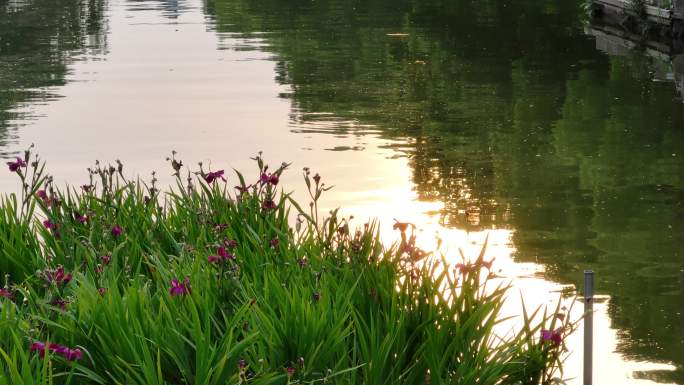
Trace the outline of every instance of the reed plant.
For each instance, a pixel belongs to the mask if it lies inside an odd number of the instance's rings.
[[[520,311],[520,327],[502,336],[499,330],[508,286],[492,280],[484,253],[456,265],[417,248],[410,224],[395,223],[400,241],[390,247],[381,243],[376,221],[355,229],[335,210],[322,217],[318,211],[318,201],[328,188],[320,176],[305,169],[302,175],[312,201],[302,206],[278,185],[287,163],[272,171],[258,155],[256,177],[249,180],[236,171],[234,188],[225,180],[224,170],[187,170],[174,152],[168,160],[177,184],[161,192],[154,177],[150,182],[126,179],[121,162],[89,168],[89,184],[57,190],[42,163],[30,150],[7,166],[20,179],[22,193],[4,196],[0,205],[0,270],[5,279],[0,298],[0,384],[136,384],[140,385],[299,384],[549,384],[559,381],[564,353],[564,337],[575,327],[558,307],[548,313]]]

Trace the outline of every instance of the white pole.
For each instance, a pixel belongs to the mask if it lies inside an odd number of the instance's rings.
[[[592,385],[593,363],[593,302],[594,280],[594,272],[591,270],[585,270],[584,273],[584,351],[584,358],[583,385]]]

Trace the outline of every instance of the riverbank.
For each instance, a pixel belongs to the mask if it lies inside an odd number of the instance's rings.
[[[312,202],[301,205],[280,191],[280,179],[288,164],[271,170],[257,155],[258,172],[253,179],[236,172],[237,187],[227,182],[225,170],[188,170],[174,153],[168,160],[178,184],[167,192],[161,192],[155,181],[126,180],[121,163],[91,167],[89,184],[62,191],[53,187],[41,161],[28,153],[7,165],[23,182],[23,194],[5,197],[0,208],[0,268],[6,280],[0,296],[0,353],[2,359],[1,383],[103,384],[108,383],[149,384],[303,383],[378,384],[470,383],[487,384],[542,384],[558,376],[564,348],[563,338],[573,327],[558,309],[550,309],[549,316],[537,317],[521,309],[522,329],[501,337],[495,330],[507,287],[486,290],[491,264],[482,254],[476,259],[444,270],[445,261],[416,247],[411,224],[397,222],[394,226],[402,240],[388,249],[379,240],[376,222],[354,230],[334,210],[324,218],[317,209],[320,197],[329,189],[322,177],[306,169],[302,174]]]

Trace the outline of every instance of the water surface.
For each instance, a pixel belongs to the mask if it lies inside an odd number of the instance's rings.
[[[341,206],[361,223],[368,217],[380,217],[390,240],[392,218],[414,222],[423,230],[422,245],[433,248],[437,234],[452,253],[458,246],[475,252],[488,232],[499,273],[511,278],[531,303],[551,303],[560,291],[579,287],[583,269],[594,269],[605,301],[597,306],[597,383],[684,383],[684,256],[684,105],[681,99],[684,59],[673,45],[639,40],[589,21],[579,1],[464,1],[224,0],[150,1],[17,0],[0,3],[0,154],[8,158],[34,142],[59,182],[85,183],[85,168],[96,160],[124,160],[127,172],[147,177],[155,169],[169,182],[165,157],[176,149],[187,163],[202,161],[216,168],[250,168],[249,157],[261,150],[273,163],[294,162],[285,186],[302,190],[298,170],[309,165],[335,187],[326,198],[327,208]],[[0,173],[1,191],[17,189],[11,174]],[[580,348],[573,343],[577,353],[569,364],[569,375],[578,375]]]

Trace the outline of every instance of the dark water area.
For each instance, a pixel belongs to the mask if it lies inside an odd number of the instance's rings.
[[[144,93],[177,81],[153,70],[138,79],[131,75],[144,60],[143,50],[132,53],[127,65],[116,65],[117,49],[108,43],[128,28],[137,27],[118,47],[130,47],[146,36],[164,42],[147,48],[158,63],[185,65],[186,74],[202,72],[204,78],[191,80],[199,93],[188,96],[206,104],[208,100],[223,104],[196,113],[204,119],[206,135],[238,136],[251,153],[283,147],[278,135],[291,142],[294,157],[319,159],[323,163],[344,163],[363,169],[381,149],[386,167],[402,169],[409,177],[403,181],[415,194],[410,200],[433,203],[437,208],[425,213],[443,228],[476,233],[494,229],[507,231],[512,261],[542,266],[545,280],[578,286],[584,269],[596,270],[599,291],[608,297],[606,312],[611,328],[616,330],[615,351],[627,361],[663,364],[668,367],[629,371],[629,378],[612,383],[684,383],[684,90],[684,58],[678,44],[663,38],[656,43],[592,21],[583,3],[576,1],[417,1],[273,0],[139,1],[0,1],[0,154],[8,157],[52,130],[43,148],[59,144],[59,124],[79,126],[78,106],[61,109],[58,99],[69,99],[71,85],[88,81],[99,93],[115,87],[84,63],[97,62],[131,81],[125,86]],[[76,133],[68,140],[77,153],[85,146],[90,156],[125,143],[75,142],[82,135],[106,135],[116,129],[107,119]],[[228,118],[224,108],[262,108],[244,121],[266,129],[226,134],[221,125]],[[153,124],[140,142],[170,135],[160,146],[174,146],[174,128],[155,123],[155,116],[140,118]],[[334,175],[353,192],[371,190],[356,179],[372,172],[346,171]],[[270,63],[266,70],[245,66],[214,67],[216,51],[235,63]],[[257,77],[273,83],[268,98],[255,97]],[[390,177],[377,170],[367,177],[378,181],[378,192]],[[206,145],[195,136],[178,140],[192,148]],[[140,116],[141,112],[124,107],[112,114]],[[120,150],[132,162],[142,156],[132,150]],[[212,87],[234,90],[234,94],[215,94]],[[334,146],[325,141],[336,138],[352,138]],[[227,161],[238,155],[222,153]],[[144,110],[145,98],[135,101]],[[162,36],[175,33],[168,42]]]

